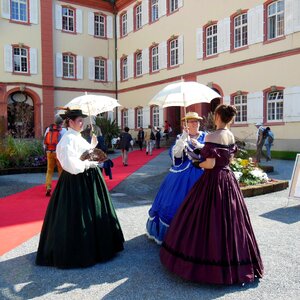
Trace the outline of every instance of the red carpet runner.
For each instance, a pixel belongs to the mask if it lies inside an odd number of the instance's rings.
[[[45,196],[45,185],[40,185],[22,192],[2,198],[0,200],[0,256],[24,242],[40,232],[45,212],[49,198]],[[111,190],[115,187],[122,181],[140,168],[149,161],[165,150],[164,148],[162,149],[155,149],[152,156],[147,156],[144,151],[137,150],[129,153],[128,163],[127,167],[123,166],[121,157],[113,159],[114,165],[112,169],[112,181],[102,172],[109,190]],[[45,174],[41,174],[41,176],[45,176]]]

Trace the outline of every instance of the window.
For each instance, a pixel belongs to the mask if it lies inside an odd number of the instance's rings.
[[[17,21],[23,22],[27,22],[28,21],[28,17],[27,12],[28,11],[27,4],[27,0],[12,0],[11,3],[11,19]]]
[[[107,36],[105,34],[106,20],[105,16],[99,14],[95,14],[94,17],[94,35],[98,37],[103,37]]]
[[[17,73],[28,73],[28,49],[26,48],[14,47],[13,50],[13,71]]]
[[[136,77],[141,76],[142,74],[142,54],[140,51],[138,54],[137,52],[135,57],[136,61]]]
[[[125,58],[123,58],[121,62],[121,69],[122,71],[121,76],[122,74],[121,80],[127,80],[128,78],[128,61],[127,57]]]
[[[281,1],[277,1],[270,4],[267,9],[267,35],[268,39],[273,39],[284,35],[284,1],[282,0]]]
[[[159,108],[158,106],[154,106],[152,110],[153,118],[153,126],[159,126]]]
[[[170,11],[171,13],[177,10],[178,8],[178,0],[169,0],[170,4]]]
[[[283,119],[283,91],[276,91],[268,93],[267,98],[267,121],[282,121]]]
[[[247,95],[235,95],[233,101],[234,99],[233,103],[237,110],[237,113],[235,117],[235,123],[238,123],[247,122]]]
[[[75,78],[75,63],[76,59],[74,55],[63,55],[63,78]]]
[[[141,4],[135,7],[135,30],[137,30],[141,28],[142,26],[142,6]]]
[[[123,113],[123,128],[128,127],[128,110],[124,110],[122,111]]]
[[[122,36],[128,35],[127,34],[127,13],[124,13],[121,17],[121,32]]]
[[[75,20],[74,22],[75,17],[75,13],[74,9],[71,9],[66,7],[62,7],[62,29],[65,31],[71,32],[75,32],[75,26],[74,28]]]
[[[137,126],[135,127],[143,127],[143,108],[137,108],[136,112],[137,116]]]
[[[106,60],[101,58],[95,58],[95,80],[102,81],[106,81]]]
[[[151,48],[151,71],[154,72],[158,71],[159,69],[159,51],[158,46],[155,46]]]
[[[217,54],[217,26],[216,24],[206,28],[206,56]]]
[[[170,48],[170,54],[169,52],[170,58],[170,67],[171,67],[175,66],[179,64],[178,58],[179,56],[178,43],[178,39],[174,39],[169,42]]]
[[[234,48],[239,48],[247,45],[248,43],[248,32],[247,28],[248,24],[247,19],[247,13],[236,16],[234,19]]]
[[[157,20],[158,20],[158,0],[151,0],[151,11],[150,9],[151,17],[151,22],[153,22]]]

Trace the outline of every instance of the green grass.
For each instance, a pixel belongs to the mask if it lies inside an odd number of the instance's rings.
[[[271,154],[272,158],[276,159],[291,160],[295,160],[297,154],[298,154],[297,152],[287,151],[271,151]],[[249,156],[255,157],[256,151],[257,150],[247,150]],[[266,153],[265,151],[262,152]]]

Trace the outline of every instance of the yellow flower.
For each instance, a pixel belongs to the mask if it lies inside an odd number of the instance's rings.
[[[243,159],[240,163],[243,167],[246,167],[248,165],[249,161],[247,159]]]

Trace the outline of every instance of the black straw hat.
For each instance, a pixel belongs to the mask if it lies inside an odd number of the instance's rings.
[[[78,109],[72,109],[74,110],[69,109],[68,108],[64,114],[60,114],[60,116],[61,116],[63,120],[68,119],[72,119],[77,117],[81,117],[86,118],[87,116],[87,115],[82,113],[82,110]]]

